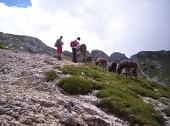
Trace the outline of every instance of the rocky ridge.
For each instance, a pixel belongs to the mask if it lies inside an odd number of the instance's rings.
[[[0,47],[7,49],[20,51],[33,53],[38,54],[44,54],[51,55],[55,55],[56,53],[55,49],[50,47],[45,44],[40,40],[38,38],[22,35],[5,34],[1,32],[0,33]]]
[[[147,77],[150,80],[152,80],[164,85],[170,86],[170,73],[169,75],[170,69],[169,65],[170,59],[170,51],[160,50],[162,51],[142,51],[136,54],[131,56],[130,59],[137,62],[139,66],[139,68],[143,73],[143,75]]]
[[[55,58],[48,55],[33,54],[29,53],[0,49],[0,112],[0,125],[27,126],[25,125],[40,126],[67,126],[65,125],[73,126],[77,125],[78,126],[126,126],[129,124],[118,118],[113,115],[109,115],[104,112],[95,106],[98,100],[93,94],[85,95],[78,95],[72,96],[67,94],[61,89],[56,86],[56,84],[62,77],[71,76],[69,75],[64,75],[60,70],[54,69],[57,73],[57,77],[55,80],[48,82],[46,80],[46,76],[47,72],[57,66],[63,67],[65,65],[69,65],[74,64],[70,61],[59,61]],[[78,63],[73,65],[79,65]]]

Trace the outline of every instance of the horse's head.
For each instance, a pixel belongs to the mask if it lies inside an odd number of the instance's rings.
[[[118,74],[120,74],[122,70],[122,69],[119,68],[116,70]]]

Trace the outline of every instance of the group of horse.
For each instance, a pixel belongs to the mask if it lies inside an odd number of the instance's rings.
[[[118,64],[115,62],[110,63],[107,67],[107,60],[104,58],[99,58],[95,61],[95,65],[100,67],[104,69],[107,69],[108,67],[109,72],[114,72],[120,74],[124,68],[126,72],[126,78],[129,73],[130,77],[135,76],[137,80],[138,65],[136,62],[132,61],[125,61],[119,64]]]
[[[114,72],[120,74],[121,74],[121,73],[124,68],[126,72],[126,77],[127,77],[129,73],[130,77],[135,76],[137,80],[138,64],[136,62],[132,61],[125,61],[119,64],[118,64],[115,62],[113,62],[108,65],[107,64],[107,60],[104,58],[100,58],[102,57],[98,58],[95,62],[95,65],[104,69],[108,69],[110,73],[111,72]],[[91,57],[87,57],[86,54],[86,49],[87,49],[85,44],[81,44],[79,48],[76,50],[77,60],[79,62],[85,62],[85,63],[89,61],[92,61],[92,58]],[[83,58],[80,57],[83,56]]]

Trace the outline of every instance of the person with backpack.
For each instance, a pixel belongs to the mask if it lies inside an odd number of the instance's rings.
[[[77,39],[72,41],[71,41],[70,45],[72,48],[72,56],[73,54],[72,61],[75,63],[77,63],[76,56],[76,50],[78,43],[79,45],[80,37],[77,37]]]
[[[65,43],[62,42],[63,36],[60,36],[60,38],[56,40],[55,45],[56,48],[57,46],[57,51],[56,49],[57,54],[57,58],[60,60],[62,60],[60,55],[62,54],[62,45]]]

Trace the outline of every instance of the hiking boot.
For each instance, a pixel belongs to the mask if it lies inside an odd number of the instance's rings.
[[[62,61],[61,57],[59,56],[58,55],[58,59]]]

